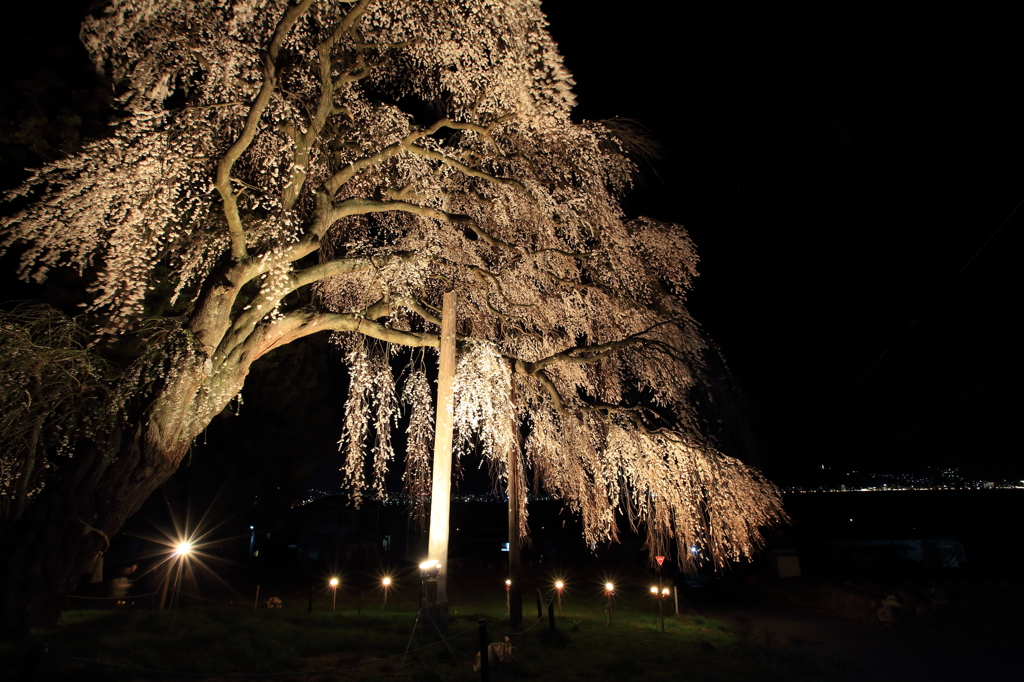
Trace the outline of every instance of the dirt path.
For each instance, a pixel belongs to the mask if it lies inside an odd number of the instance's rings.
[[[760,644],[790,650],[816,660],[831,679],[878,682],[974,682],[1024,682],[1024,668],[1021,661],[1021,651],[1024,647],[1024,625],[1020,622],[991,624],[964,622],[929,623],[918,622],[893,625],[868,624],[785,607],[712,605],[697,607],[701,615],[734,625],[741,634]]]

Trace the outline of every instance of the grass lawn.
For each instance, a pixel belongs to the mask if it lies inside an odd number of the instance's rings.
[[[51,653],[137,668],[192,673],[193,677],[169,676],[93,665],[47,655],[32,679],[69,681],[102,680],[187,679],[350,680],[468,681],[481,679],[471,668],[478,645],[477,619],[487,619],[491,641],[501,641],[509,627],[500,591],[489,599],[471,593],[452,600],[449,623],[450,651],[432,631],[414,634],[415,598],[395,596],[383,609],[380,602],[362,602],[358,612],[353,598],[339,598],[338,611],[332,611],[328,593],[320,596],[309,614],[305,597],[286,601],[281,609],[217,605],[183,607],[175,610],[69,611],[56,630],[34,632],[26,642],[0,643],[0,668],[18,679],[30,649],[45,643]],[[824,680],[812,663],[786,650],[761,646],[746,634],[698,616],[668,616],[661,634],[655,602],[637,590],[633,595],[617,595],[613,623],[609,627],[601,596],[567,598],[553,634],[546,618],[526,631],[512,635],[514,662],[491,671],[490,680],[605,680],[640,681]],[[524,605],[525,627],[536,623],[536,607],[528,600]],[[312,675],[300,672],[333,669]],[[403,666],[402,653],[411,648]]]

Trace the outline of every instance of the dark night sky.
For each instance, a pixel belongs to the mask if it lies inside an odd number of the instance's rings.
[[[553,32],[578,82],[579,118],[629,117],[640,121],[665,148],[626,207],[627,211],[685,224],[701,252],[701,276],[690,307],[721,347],[752,403],[766,470],[783,484],[821,466],[906,470],[924,465],[960,466],[990,475],[1022,475],[1018,446],[1011,437],[1021,422],[1020,267],[1022,213],[1012,213],[1024,199],[1019,69],[1024,57],[1010,18],[964,8],[901,14],[834,9],[812,13],[727,13],[662,2],[545,2]],[[7,23],[4,57],[21,50],[16,67],[34,62],[24,48],[43,50],[42,35],[71,44],[74,22],[42,23],[59,13],[50,5],[22,21]],[[0,78],[5,86],[20,75],[12,66]],[[78,9],[85,1],[57,3]]]
[[[906,13],[835,9],[787,13],[773,9],[743,14],[686,3],[587,3],[593,16],[581,18],[579,3],[545,2],[553,32],[578,83],[579,115],[584,118],[629,117],[641,121],[665,149],[627,209],[686,225],[699,248],[702,273],[690,306],[722,348],[753,404],[766,469],[783,482],[819,466],[900,469],[930,464],[1020,474],[1019,449],[1012,436],[1021,422],[1020,251],[1024,210],[1009,216],[1024,199],[1021,126],[1020,69],[1024,56],[1010,17],[963,9]]]

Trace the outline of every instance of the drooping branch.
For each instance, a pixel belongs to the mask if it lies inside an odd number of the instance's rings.
[[[356,159],[334,174],[325,182],[324,189],[328,195],[333,197],[344,185],[363,169],[379,165],[401,153],[407,151],[442,162],[455,168],[465,175],[516,188],[527,193],[526,188],[517,180],[498,177],[469,167],[458,160],[415,143],[438,132],[443,128],[476,132],[493,141],[491,135],[494,127],[515,117],[515,114],[506,114],[495,119],[486,125],[442,119],[423,129],[414,132],[372,154]]]
[[[221,343],[219,349],[220,356],[228,355],[232,349],[250,335],[258,323],[280,304],[286,296],[299,289],[329,277],[371,269],[377,269],[398,261],[412,262],[417,256],[415,252],[395,252],[395,253],[366,258],[345,258],[328,261],[297,271],[289,272],[275,281],[266,283],[261,290],[242,310]]]
[[[306,285],[314,283],[328,277],[359,271],[373,269],[379,269],[400,261],[405,262],[413,262],[420,256],[416,251],[395,251],[388,254],[363,258],[347,258],[331,260],[288,274],[289,292]]]
[[[426,321],[439,327],[441,323],[441,318],[429,309],[419,301],[411,297],[405,296],[400,296],[395,298],[395,304],[407,308]]]
[[[600,344],[580,345],[548,356],[533,362],[527,362],[516,358],[504,357],[516,374],[533,378],[541,385],[556,411],[564,413],[581,412],[595,412],[610,416],[614,414],[621,415],[632,423],[639,431],[648,435],[657,435],[682,442],[689,442],[694,440],[669,423],[656,411],[644,405],[615,404],[596,399],[576,400],[569,406],[548,368],[559,364],[572,365],[593,365],[627,348],[643,347],[656,348],[681,363],[684,359],[663,341],[649,338],[650,333],[666,325],[677,325],[678,321],[668,320],[655,324],[642,331],[620,340]],[[652,427],[644,417],[660,422],[664,426]]]
[[[666,320],[658,323],[620,340],[598,344],[576,346],[551,355],[534,362],[524,362],[520,360],[515,360],[516,372],[520,374],[531,375],[543,370],[552,365],[561,363],[574,364],[593,364],[627,346],[658,343],[645,336],[651,332],[663,326],[678,324],[673,320]]]
[[[525,253],[525,249],[502,240],[492,235],[481,227],[472,217],[462,214],[453,213],[430,207],[403,201],[381,201],[357,198],[344,200],[335,206],[328,216],[338,219],[349,215],[388,211],[401,211],[449,223],[470,229],[479,238],[490,246],[507,250],[516,253]]]
[[[494,183],[509,186],[528,194],[528,190],[518,181],[513,179],[500,177],[472,168],[454,158],[420,145],[409,143],[402,145],[408,150],[420,156],[436,160],[457,170],[465,176],[484,180]]]
[[[354,332],[386,342],[409,347],[439,347],[439,338],[438,334],[407,332],[391,328],[355,313],[327,313],[312,309],[302,309],[285,314],[282,318],[269,323],[258,333],[253,334],[228,357],[228,362],[250,363],[273,349],[309,335],[325,331]]]

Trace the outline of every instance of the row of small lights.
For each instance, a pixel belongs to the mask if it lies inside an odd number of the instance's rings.
[[[387,589],[391,586],[392,582],[391,578],[387,577],[384,577],[381,582],[383,587]],[[329,581],[329,586],[335,589],[339,586],[340,582],[338,578],[331,578]]]
[[[607,595],[614,595],[615,589],[614,583],[608,582],[604,584],[604,593]],[[560,580],[553,582],[553,585],[560,595],[565,590],[565,583]],[[381,584],[386,592],[392,584],[392,579],[389,577],[382,577]],[[340,583],[340,579],[333,577],[327,582],[331,588],[336,590]],[[420,568],[426,571],[435,568],[440,568],[439,564],[433,561],[433,565],[429,566],[421,563]],[[670,588],[661,588],[661,596],[664,598],[670,594]],[[506,592],[511,589],[512,582],[509,578],[505,580]],[[652,586],[650,590],[652,594],[657,595],[659,591],[658,587]]]
[[[192,544],[187,541],[181,541],[175,547],[174,555],[184,558],[192,553]],[[436,560],[430,560],[419,565],[420,570],[426,572],[440,569],[440,563]],[[387,599],[387,593],[392,583],[392,579],[386,576],[381,579],[381,584],[385,592],[385,604]],[[340,582],[339,578],[333,576],[328,582],[336,598],[336,592]],[[564,581],[558,580],[552,583],[560,598],[565,587]],[[606,597],[614,595],[615,588],[613,583],[607,581],[604,585]],[[661,597],[665,599],[670,593],[669,588],[661,588]],[[649,592],[658,597],[659,588],[652,585]],[[512,583],[511,579],[505,579],[506,592],[510,591]]]

